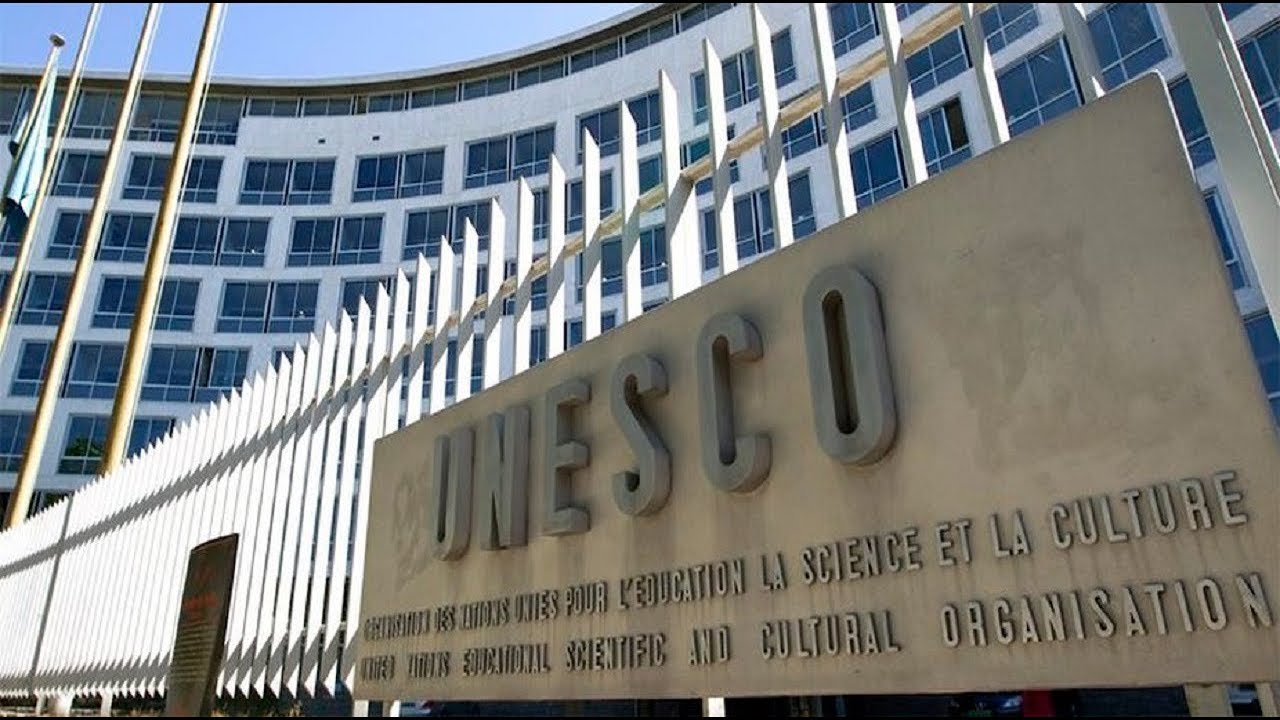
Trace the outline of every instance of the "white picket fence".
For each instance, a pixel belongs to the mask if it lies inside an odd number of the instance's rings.
[[[676,92],[666,72],[660,72],[663,184],[640,194],[635,125],[625,101],[620,104],[621,208],[600,221],[599,150],[588,132],[583,134],[584,230],[571,237],[564,236],[565,172],[554,156],[550,162],[548,253],[537,263],[533,256],[533,194],[521,179],[513,224],[517,275],[504,281],[502,261],[489,261],[486,288],[475,287],[479,239],[468,222],[461,245],[461,291],[455,294],[453,271],[438,272],[434,301],[436,323],[428,325],[432,265],[420,256],[411,282],[401,270],[390,289],[380,288],[372,310],[362,301],[354,319],[346,315],[234,392],[171,431],[113,472],[0,537],[0,696],[109,693],[151,694],[164,692],[188,552],[197,544],[230,532],[241,536],[220,687],[224,694],[315,696],[351,683],[367,524],[372,450],[375,440],[446,405],[446,343],[431,340],[457,333],[458,402],[469,396],[473,332],[483,312],[483,387],[501,380],[503,301],[514,294],[514,373],[529,367],[532,282],[547,275],[548,358],[565,352],[566,264],[584,254],[584,341],[601,334],[601,239],[622,235],[624,321],[642,313],[639,214],[664,207],[672,298],[694,290],[702,278],[693,184],[712,176],[721,275],[738,268],[729,162],[763,144],[777,244],[793,242],[782,130],[821,108],[829,128],[842,127],[841,95],[888,67],[909,185],[927,176],[904,58],[963,23],[991,130],[988,148],[1009,138],[988,51],[975,15],[984,5],[950,4],[903,39],[892,3],[876,5],[884,50],[838,74],[826,5],[810,5],[820,84],[784,107],[779,107],[768,26],[758,8],[750,7],[762,123],[728,141],[720,58],[704,40],[711,152],[682,169]],[[832,131],[827,141],[840,219],[856,212],[845,134]],[[493,201],[490,258],[506,258],[507,226],[503,207]],[[448,239],[441,241],[438,268],[454,269],[459,262]],[[1090,72],[1091,49],[1073,49],[1079,74]],[[1077,6],[1064,6],[1064,22],[1084,23]],[[430,394],[423,408],[425,373],[430,373]]]

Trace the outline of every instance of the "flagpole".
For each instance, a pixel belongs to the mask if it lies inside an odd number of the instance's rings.
[[[45,367],[34,419],[6,512],[5,527],[13,527],[21,523],[27,515],[54,415],[62,378],[69,360],[72,343],[108,208],[112,178],[123,150],[160,8],[157,2],[148,6],[113,134],[104,160],[102,178],[91,211],[82,231],[82,243],[59,327]],[[79,84],[87,54],[101,10],[101,3],[92,3],[69,81],[67,98],[60,113],[55,143],[60,142],[64,123],[68,118],[71,101]],[[30,242],[37,206],[33,206],[33,212],[23,239],[24,244]],[[57,153],[57,143],[50,152]]]
[[[41,179],[21,238],[0,309],[0,356],[2,356],[24,276],[30,260],[32,240],[35,230],[35,221],[46,192],[56,161],[65,114],[60,114],[58,128],[41,172]],[[13,143],[18,147],[24,146],[33,131],[46,132],[48,128],[36,128],[36,115],[46,92],[53,92],[54,79],[57,73],[57,62],[65,42],[61,35],[55,33],[50,36],[51,46],[45,67],[31,109],[18,132],[14,136]],[[64,113],[71,103],[72,97],[69,93],[63,103]],[[0,217],[0,232],[7,219]]]
[[[124,458],[138,399],[144,361],[148,352],[157,305],[171,247],[172,230],[176,217],[196,126],[210,73],[216,36],[225,7],[225,3],[209,3],[202,34],[190,80],[187,101],[169,165],[170,170],[152,234],[138,302],[124,358],[99,474],[106,474],[115,469]]]

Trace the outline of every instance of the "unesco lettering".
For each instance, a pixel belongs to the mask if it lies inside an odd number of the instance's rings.
[[[842,463],[865,466],[877,462],[890,449],[897,426],[878,293],[870,280],[852,266],[842,265],[819,272],[804,291],[802,313],[814,429],[824,452]],[[528,404],[515,404],[473,426],[458,427],[436,438],[432,466],[430,537],[435,558],[457,561],[471,544],[472,502],[480,503],[478,538],[481,549],[495,550],[528,544],[528,496],[534,473],[530,465],[531,413]],[[732,366],[757,361],[766,351],[766,343],[749,318],[732,312],[710,317],[698,335],[695,356],[700,414],[701,464],[708,481],[719,491],[748,494],[768,479],[771,463],[769,434],[739,435],[735,430]],[[607,392],[611,416],[633,452],[635,464],[612,474],[612,495],[619,511],[634,516],[655,514],[666,505],[671,485],[671,458],[659,428],[648,418],[644,407],[669,393],[666,369],[660,359],[641,353],[627,356],[616,366]],[[583,379],[571,379],[547,391],[544,417],[539,424],[546,450],[542,474],[543,508],[540,529],[542,535],[559,536],[588,532],[592,524],[588,510],[574,504],[572,476],[591,465],[591,448],[573,435],[575,410],[593,401],[593,387]]]

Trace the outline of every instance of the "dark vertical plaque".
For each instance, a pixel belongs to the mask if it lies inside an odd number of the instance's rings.
[[[192,717],[211,716],[219,666],[222,660],[239,535],[232,534],[209,541],[194,548],[190,553],[179,618],[167,684],[166,716]]]

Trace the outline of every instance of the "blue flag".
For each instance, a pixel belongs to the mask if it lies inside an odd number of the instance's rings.
[[[52,109],[54,92],[51,83],[42,97],[38,98],[28,116],[18,125],[19,131],[9,143],[9,149],[14,160],[4,188],[3,210],[11,224],[15,220],[14,212],[25,222],[30,214],[45,163],[49,137],[48,132]]]

